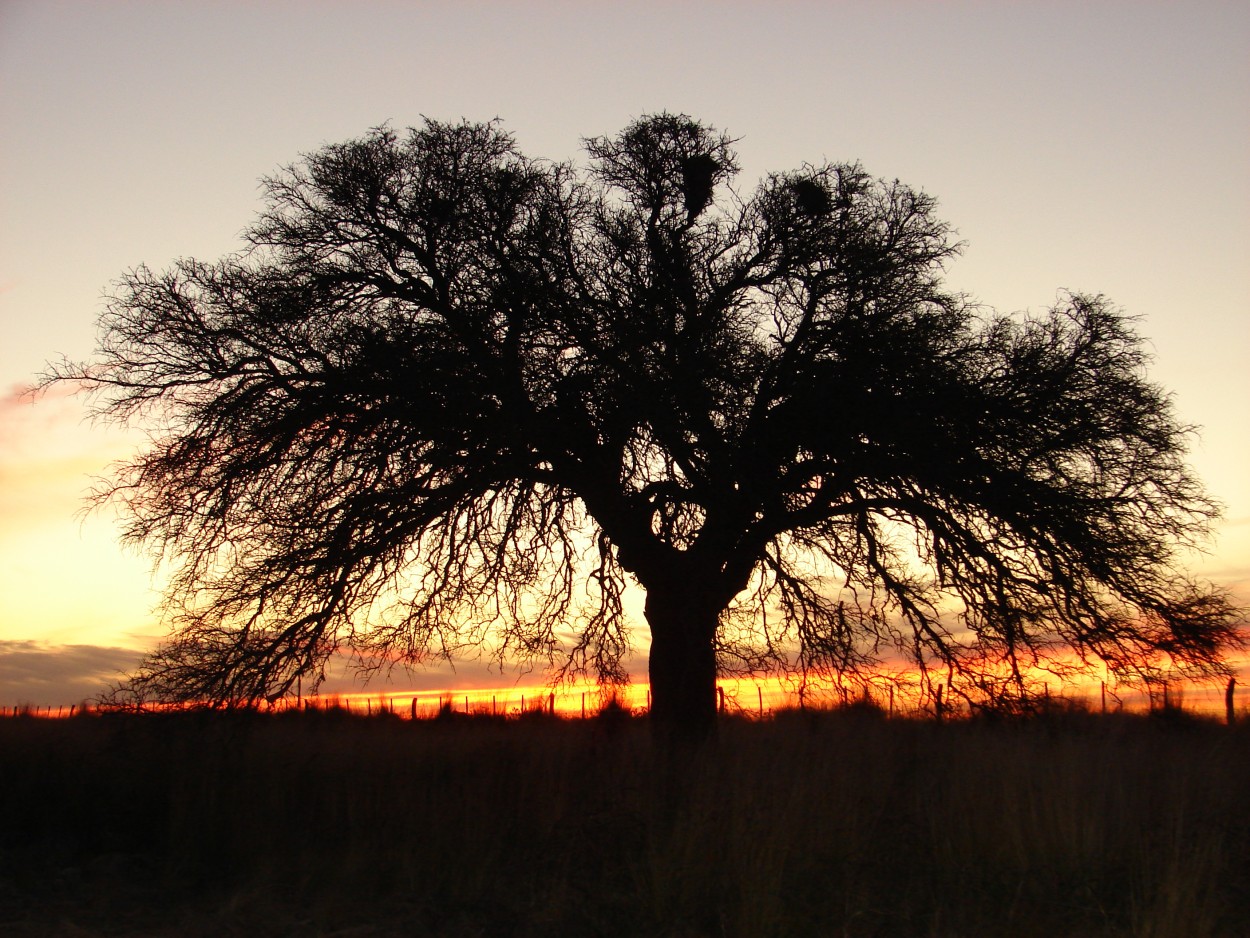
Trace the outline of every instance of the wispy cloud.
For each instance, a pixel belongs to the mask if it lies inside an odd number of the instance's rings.
[[[85,399],[60,385],[41,393],[15,384],[0,392],[0,516],[0,538],[19,527],[75,516],[84,506],[83,498],[96,479],[109,473],[111,465],[133,453],[137,437],[117,428],[91,424]]]
[[[68,705],[97,697],[125,672],[133,669],[143,657],[143,652],[136,649],[91,645],[58,645],[26,640],[0,640],[0,706],[10,707],[19,705],[48,706]]]

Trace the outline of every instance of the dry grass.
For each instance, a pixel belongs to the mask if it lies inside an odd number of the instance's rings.
[[[845,712],[785,714],[766,722],[726,721],[717,744],[676,764],[656,757],[642,721],[617,726],[536,718],[507,723],[486,718],[418,722],[328,714],[92,716],[61,720],[0,719],[0,935],[179,935],[679,936],[1206,936],[1250,934],[1250,731],[1187,719],[1057,714],[1018,720],[935,723]]]

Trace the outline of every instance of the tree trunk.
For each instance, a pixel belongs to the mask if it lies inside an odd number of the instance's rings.
[[[652,637],[649,665],[651,696],[650,717],[656,736],[668,742],[697,745],[713,737],[716,726],[716,668],[714,638],[721,608],[692,589],[648,591],[645,610]]]

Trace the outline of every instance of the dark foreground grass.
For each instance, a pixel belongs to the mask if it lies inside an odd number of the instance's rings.
[[[853,712],[784,715],[769,722],[726,721],[717,744],[676,766],[656,758],[644,723],[460,720],[419,722],[314,712],[271,715],[184,714],[0,719],[0,935],[352,936],[391,935],[506,936],[1186,936],[1250,936],[1250,732],[1199,721],[1066,714],[1025,720],[930,723]]]

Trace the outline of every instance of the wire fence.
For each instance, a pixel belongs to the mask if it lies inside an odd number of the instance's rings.
[[[444,689],[432,691],[390,690],[378,692],[364,691],[297,696],[266,704],[261,709],[343,711],[357,715],[385,715],[416,720],[458,715],[509,719],[545,715],[574,719],[595,717],[607,708],[642,716],[650,709],[650,688],[645,682],[619,686],[542,686]],[[918,684],[894,681],[848,687],[815,681],[799,682],[777,679],[762,681],[730,679],[717,682],[717,709],[723,714],[764,720],[781,711],[804,709],[816,711],[852,706],[901,717],[961,718],[990,707],[966,700],[939,683]],[[1111,687],[1102,682],[1052,693],[1046,687],[1026,700],[1005,702],[1004,708],[1035,709],[1081,709],[1093,712],[1145,713],[1159,710],[1235,720],[1250,718],[1250,701],[1233,681],[1221,686],[1183,682],[1159,682],[1146,688]],[[100,711],[89,701],[68,705],[30,705],[0,706],[0,716],[63,718]]]

